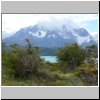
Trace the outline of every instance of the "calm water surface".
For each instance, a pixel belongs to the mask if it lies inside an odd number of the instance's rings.
[[[40,57],[46,61],[53,63],[57,62],[57,60],[56,56],[42,56]]]

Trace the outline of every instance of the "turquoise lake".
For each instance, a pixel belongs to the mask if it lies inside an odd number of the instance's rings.
[[[41,59],[45,59],[43,60],[53,63],[57,62],[57,60],[56,56],[41,56]]]

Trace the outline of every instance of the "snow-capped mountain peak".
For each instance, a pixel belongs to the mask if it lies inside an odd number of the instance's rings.
[[[93,44],[97,44],[95,42],[87,30],[83,28],[69,28],[66,26],[67,24],[66,25],[62,25],[62,27],[60,27],[56,28],[58,27],[53,28],[55,27],[51,28],[46,28],[45,26],[39,25],[38,24],[36,25],[30,27],[30,26],[26,28],[21,29],[15,33],[15,34],[8,38],[4,39],[4,40],[8,45],[11,44],[16,43],[21,45],[25,45],[25,39],[28,38],[32,44],[33,44],[40,47],[62,47],[67,44],[69,44],[76,43],[76,42],[80,45],[90,45],[88,44],[92,41]]]

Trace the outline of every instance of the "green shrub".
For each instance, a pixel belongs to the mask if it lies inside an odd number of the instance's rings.
[[[84,49],[83,49],[76,44],[71,44],[73,45],[68,45],[63,48],[60,48],[57,55],[58,59],[58,61],[59,61],[61,65],[61,69],[63,69],[66,73],[66,69],[68,71],[71,71],[75,69],[76,67],[81,65],[85,59],[85,54]]]
[[[39,65],[40,67],[41,61],[41,60],[38,55],[38,49],[34,47],[31,47],[31,45],[28,40],[28,45],[25,47],[21,47],[17,45],[16,44],[11,46],[13,49],[10,53],[9,51],[9,58],[7,63],[9,67],[12,71],[15,77],[22,76],[23,78],[23,76],[27,77],[28,76],[35,75],[37,73],[38,69]]]

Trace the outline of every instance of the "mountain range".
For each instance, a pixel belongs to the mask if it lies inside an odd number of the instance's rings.
[[[97,43],[87,30],[84,28],[79,28],[81,27],[75,28],[70,28],[69,30],[68,26],[67,26],[63,24],[60,28],[58,27],[48,28],[44,26],[46,25],[40,25],[39,23],[33,26],[29,26],[24,28],[19,29],[21,30],[15,31],[17,32],[13,35],[7,38],[3,39],[3,40],[6,44],[7,45],[13,44],[16,43],[23,46],[26,45],[25,39],[29,39],[30,43],[34,46],[42,47],[46,47],[50,48],[55,47],[62,47],[66,45],[66,44],[70,44],[77,43],[82,46],[84,46],[88,45],[93,44],[97,45]]]

